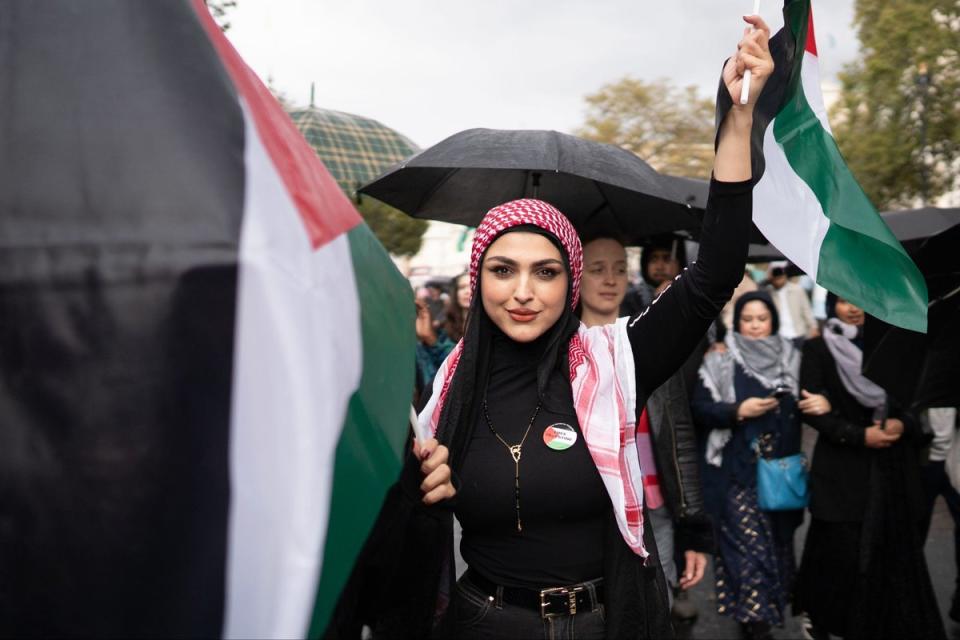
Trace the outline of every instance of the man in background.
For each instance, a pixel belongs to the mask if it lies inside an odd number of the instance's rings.
[[[620,312],[621,316],[631,316],[644,310],[668,283],[678,275],[686,261],[684,242],[673,235],[667,234],[654,237],[642,247],[640,270],[642,281],[639,286],[628,291],[621,306]]]
[[[773,299],[780,319],[780,335],[789,339],[800,341],[807,338],[816,337],[819,333],[818,325],[813,315],[811,305],[806,293],[803,288],[788,279],[785,263],[771,263],[768,291]]]

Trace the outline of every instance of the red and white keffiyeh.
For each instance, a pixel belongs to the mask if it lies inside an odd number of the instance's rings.
[[[622,318],[613,325],[588,328],[583,323],[570,341],[568,355],[574,406],[585,442],[611,500],[618,526],[628,546],[644,559],[648,556],[643,541],[643,482],[636,444],[636,386],[633,356],[626,329],[627,318]],[[505,230],[518,225],[534,225],[554,235],[566,251],[571,271],[571,304],[575,307],[578,301],[582,266],[582,249],[577,233],[567,218],[553,206],[540,200],[524,199],[509,202],[490,210],[476,230],[471,253],[470,273],[471,291],[476,295],[481,257],[494,239]],[[442,364],[434,380],[432,397],[419,417],[420,434],[435,435],[446,396],[462,352],[462,339]]]

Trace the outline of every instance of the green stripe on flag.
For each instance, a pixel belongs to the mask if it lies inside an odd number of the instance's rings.
[[[411,289],[367,226],[363,223],[348,233],[361,310],[363,365],[360,386],[350,400],[346,419],[335,456],[331,503],[320,579],[309,634],[311,638],[320,637],[325,631],[331,615],[356,559],[380,510],[387,489],[396,481],[401,467],[403,449],[409,429],[407,420],[414,386],[415,344],[413,325],[415,314]]]
[[[832,136],[824,128],[809,104],[803,90],[799,68],[803,58],[803,47],[807,34],[808,2],[793,2],[786,8],[785,17],[798,45],[786,101],[774,121],[774,135],[794,171],[814,192],[830,224],[819,255],[818,283],[886,322],[916,331],[926,332],[927,290],[923,277],[877,212],[848,168]]]

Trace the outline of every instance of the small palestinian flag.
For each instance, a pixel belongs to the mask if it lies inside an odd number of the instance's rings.
[[[295,638],[320,635],[387,490],[398,474],[414,380],[413,300],[409,286],[272,96],[221,35],[202,1],[108,0],[86,3],[10,0],[1,4],[0,179],[0,636]]]
[[[875,209],[848,168],[831,133],[819,81],[819,65],[810,0],[786,0],[783,12],[785,25],[770,41],[776,69],[765,87],[755,112],[753,136],[754,177],[760,176],[753,193],[753,221],[770,242],[820,285],[863,308],[866,312],[888,323],[916,331],[926,331],[927,291],[923,277]],[[722,118],[732,103],[722,83],[718,99],[718,117]]]

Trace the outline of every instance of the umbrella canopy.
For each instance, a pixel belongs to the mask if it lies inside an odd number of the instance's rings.
[[[960,208],[942,208],[926,207],[920,209],[886,212],[881,215],[896,237],[908,251],[919,249],[920,245],[927,239],[938,235],[960,224]]]
[[[689,204],[697,214],[705,211],[709,190],[709,181],[701,179],[668,175],[663,175],[664,180],[680,197],[682,201]],[[755,225],[751,225],[751,236],[748,251],[748,262],[753,263],[776,261],[786,259],[778,249],[768,242]],[[699,228],[693,232],[694,237],[699,237]]]
[[[525,197],[537,197],[557,206],[582,231],[604,231],[620,235],[630,244],[650,235],[698,226],[699,221],[681,196],[651,167],[637,156],[619,147],[589,141],[552,131],[532,130],[518,131],[471,129],[454,135],[409,159],[360,189],[361,193],[369,195],[416,217],[476,226],[489,209],[504,202]]]
[[[902,225],[912,216],[916,216],[911,227],[892,228],[898,236],[904,233],[904,243],[926,280],[931,301],[928,316],[928,334],[922,334],[891,326],[869,317],[865,328],[864,373],[883,387],[903,404],[917,408],[960,405],[960,333],[957,329],[960,325],[960,261],[956,256],[956,249],[960,244],[960,216],[958,210],[941,210],[926,214],[920,211],[885,215],[885,220],[897,216],[895,225]],[[917,237],[923,228],[935,232],[930,238]],[[950,223],[949,215],[955,216]]]
[[[701,210],[705,210],[709,191],[709,181],[696,178],[668,175],[663,175],[665,182],[681,197],[682,201],[690,205],[695,209]]]
[[[288,112],[292,120],[344,191],[352,197],[360,186],[368,182],[390,167],[417,152],[418,148],[407,137],[375,120],[352,114],[318,108],[312,105],[303,109],[295,109]]]
[[[666,182],[680,197],[682,202],[689,204],[700,216],[705,211],[709,192],[709,181],[701,179],[668,175],[663,175]],[[749,262],[760,262],[784,259],[783,254],[771,245],[755,225],[751,223]],[[699,237],[699,225],[694,231],[695,236]]]

